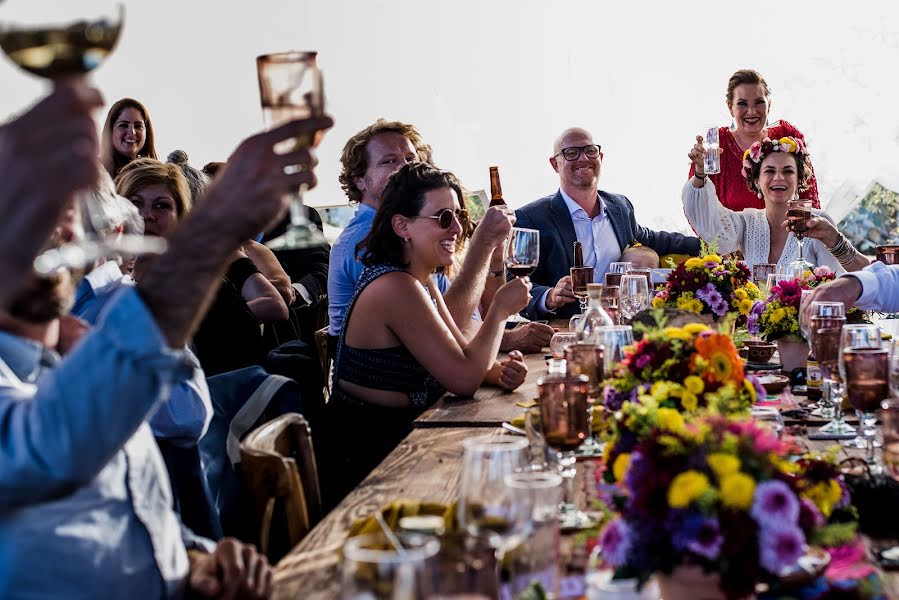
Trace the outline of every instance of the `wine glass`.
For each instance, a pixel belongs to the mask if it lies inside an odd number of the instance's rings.
[[[811,349],[811,338],[809,328],[809,323],[803,316],[804,311],[814,291],[813,289],[801,289],[800,293],[799,314],[799,328],[803,339],[807,341],[810,351]]]
[[[790,280],[791,278],[787,273],[779,272],[775,273],[768,274],[765,287],[767,291],[766,293],[770,295],[772,288],[780,282]]]
[[[799,253],[799,258],[788,266],[801,274],[805,271],[813,269],[815,266],[804,259],[803,250],[804,235],[807,230],[806,223],[811,217],[812,201],[804,199],[788,200],[787,220],[789,229],[796,236]]]
[[[588,295],[587,288],[588,283],[593,283],[594,267],[589,267],[583,266],[581,267],[572,267],[570,270],[571,283],[572,287],[572,292],[579,301],[581,313],[585,313]]]
[[[777,265],[770,263],[759,263],[753,265],[752,272],[753,280],[760,289],[764,295],[767,295],[767,279],[768,275],[775,273]]]
[[[649,291],[647,279],[643,274],[637,275],[625,275],[621,278],[620,287],[620,293],[619,316],[621,321],[630,321],[637,313],[648,308],[650,304]]]
[[[301,52],[292,51],[258,56],[256,62],[261,103],[265,125],[270,129],[296,119],[319,117],[324,114],[324,94],[321,72],[317,64],[317,53],[312,51]],[[284,234],[268,241],[266,245],[273,250],[298,249],[324,245],[325,237],[314,224],[306,218],[303,200],[306,185],[302,184],[296,192],[292,193],[289,212],[290,222]],[[316,147],[323,132],[314,132],[280,143],[275,149],[281,153],[286,153],[300,149]],[[295,167],[286,167],[286,171]]]
[[[90,0],[83,2],[59,3],[12,1],[5,3],[0,30],[0,47],[10,60],[26,72],[54,82],[64,80],[82,85],[81,79],[102,63],[115,48],[122,26],[125,11],[122,3],[105,0]],[[100,182],[91,190],[77,193],[76,205],[86,212],[87,221],[93,230],[73,241],[41,253],[34,261],[34,268],[41,276],[66,268],[85,268],[102,258],[110,256],[134,256],[165,251],[166,243],[163,239],[124,234],[117,235],[107,234],[102,224],[106,222],[105,212],[97,197],[101,186]]]
[[[843,435],[852,434],[855,430],[842,419],[842,381],[839,371],[840,341],[842,329],[845,322],[845,307],[842,303],[814,301],[811,307],[811,315],[808,326],[811,346],[821,371],[823,386],[822,404],[821,412],[822,416],[831,418],[830,422],[820,428],[822,432]]]
[[[574,331],[564,332],[560,331],[555,333],[554,333],[550,341],[549,348],[554,359],[561,359],[565,357],[565,351],[567,347],[576,342],[576,335]]]
[[[874,438],[876,418],[874,413],[889,394],[889,370],[890,350],[882,345],[879,327],[872,325],[848,325],[843,327],[841,335],[841,350],[839,367],[845,386],[847,398],[859,417],[858,437],[843,444],[852,447],[860,447],[867,449],[866,460],[876,471],[881,467],[875,463],[874,449],[877,444]]]
[[[619,286],[621,279],[633,265],[631,262],[612,262],[609,267],[604,277],[606,286]]]
[[[514,227],[508,242],[505,260],[505,267],[514,277],[526,277],[532,274],[539,264],[540,250],[540,235],[538,230]],[[509,316],[507,322],[529,322],[518,314]]]
[[[395,598],[422,599],[430,597],[430,589],[434,578],[435,558],[441,548],[437,537],[400,533],[389,536],[383,532],[374,534],[352,537],[344,544],[341,571],[341,598],[345,600],[370,599],[391,600]]]
[[[617,325],[602,328],[603,338],[605,370],[605,376],[610,376],[616,365],[623,360],[626,348],[634,344],[633,328],[629,325]]]
[[[566,482],[566,496],[560,508],[560,521],[563,529],[580,529],[592,525],[592,520],[573,503],[573,483],[576,473],[574,452],[591,435],[588,413],[589,378],[583,374],[559,379],[538,379],[539,402],[544,438],[548,446],[557,453],[560,474]]]
[[[616,325],[619,324],[619,310],[620,286],[604,286],[601,295],[601,306],[606,312],[612,320],[612,323]]]

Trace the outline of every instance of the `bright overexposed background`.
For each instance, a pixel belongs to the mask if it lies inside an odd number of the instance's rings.
[[[806,133],[824,206],[834,198],[837,218],[874,177],[889,184],[899,179],[899,77],[899,4],[892,2],[686,2],[502,0],[257,0],[237,3],[208,0],[127,1],[126,23],[117,50],[93,77],[109,104],[126,95],[140,99],[151,111],[161,158],[176,147],[186,150],[194,166],[225,159],[241,138],[262,128],[254,61],[256,54],[291,49],[318,49],[331,114],[337,122],[319,147],[319,187],[306,195],[312,206],[346,203],[337,181],[340,151],[348,137],[380,116],[415,123],[435,150],[436,163],[457,173],[470,189],[488,187],[488,165],[500,165],[506,201],[516,207],[556,190],[557,180],[547,161],[555,137],[565,127],[577,125],[590,129],[605,154],[600,187],[629,196],[637,208],[638,221],[656,228],[686,230],[678,195],[689,165],[686,156],[694,135],[710,125],[731,123],[723,98],[728,77],[738,68],[752,67],[764,74],[773,91],[772,119],[786,118]],[[44,85],[3,60],[0,64],[0,117],[21,111],[41,95]],[[0,17],[23,2],[33,6],[43,0],[0,0]],[[56,5],[79,0],[45,2],[49,14]]]

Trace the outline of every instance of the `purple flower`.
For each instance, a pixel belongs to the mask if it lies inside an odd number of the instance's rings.
[[[774,575],[778,574],[788,567],[794,566],[802,555],[805,539],[801,530],[795,525],[763,528],[760,533],[759,540],[760,561],[763,568]]]
[[[687,549],[696,554],[711,560],[717,559],[724,541],[717,519],[712,518],[704,521],[697,530],[695,535],[695,539],[687,544]]]
[[[809,530],[820,527],[825,526],[825,519],[816,506],[810,499],[804,498],[800,502],[800,506],[799,525],[805,530]]]
[[[643,354],[636,358],[635,364],[636,368],[641,370],[650,364],[652,357],[647,354]]]
[[[758,484],[755,489],[751,515],[762,529],[775,529],[795,525],[799,515],[799,503],[795,495],[788,485],[781,481],[771,480]]]
[[[755,390],[757,400],[764,400],[767,396],[767,392],[759,380],[755,375],[750,374],[746,375],[746,379],[752,384]]]
[[[599,543],[602,549],[602,555],[604,560],[614,567],[619,567],[625,564],[631,543],[629,526],[620,518],[609,523],[603,530],[600,535]]]

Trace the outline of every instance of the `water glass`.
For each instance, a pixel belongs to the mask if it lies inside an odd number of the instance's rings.
[[[622,322],[630,322],[635,315],[643,310],[649,308],[650,302],[649,290],[647,278],[642,275],[624,275],[621,280],[620,300],[619,309],[619,317]]]
[[[770,263],[759,263],[752,266],[752,277],[757,286],[761,289],[764,294],[767,294],[767,281],[768,275],[775,273],[777,265]]]
[[[434,579],[434,558],[440,549],[440,542],[435,537],[412,534],[396,534],[402,548],[396,548],[383,532],[350,538],[344,545],[341,572],[341,599],[346,600],[391,600],[398,598],[417,600],[431,597],[431,585]]]
[[[601,295],[600,302],[601,306],[606,312],[612,320],[613,324],[619,324],[619,312],[620,290],[620,286],[604,286]]]
[[[781,272],[777,273],[768,274],[765,287],[769,295],[773,287],[782,281],[786,281],[792,279],[787,273]]]
[[[717,127],[712,127],[707,130],[703,143],[703,149],[705,150],[704,161],[704,171],[706,175],[711,175],[720,173],[719,135],[719,131]]]
[[[554,333],[550,341],[549,348],[553,358],[556,359],[560,359],[565,358],[565,351],[567,347],[576,342],[576,334],[573,330],[564,332],[561,331]]]
[[[508,538],[515,533],[511,501],[504,483],[505,476],[525,468],[530,462],[527,450],[527,440],[521,437],[501,436],[478,436],[463,440],[463,454],[457,515],[460,527],[473,535],[488,535],[495,548],[501,548]]]
[[[628,325],[618,325],[616,326],[602,328],[603,338],[605,370],[605,376],[610,376],[615,366],[623,360],[625,352],[625,348],[634,344],[633,328]]]
[[[609,268],[605,275],[605,286],[619,286],[622,277],[629,269],[633,268],[633,264],[630,262],[611,262]]]
[[[880,471],[882,466],[877,463],[874,452],[875,445],[876,421],[875,412],[889,395],[890,349],[882,345],[879,328],[872,325],[848,325],[843,327],[841,337],[841,350],[839,367],[845,386],[847,398],[859,416],[859,436],[847,444],[853,447],[863,447],[867,450],[865,458],[873,471]]]
[[[521,517],[522,544],[507,552],[505,563],[511,571],[510,590],[512,597],[516,597],[534,582],[539,582],[550,597],[557,597],[559,590],[560,534],[559,507],[563,497],[562,477],[556,473],[530,470],[506,476],[506,485],[523,508],[518,513]]]

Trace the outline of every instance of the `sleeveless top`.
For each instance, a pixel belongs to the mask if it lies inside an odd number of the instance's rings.
[[[362,349],[349,346],[345,341],[347,328],[345,325],[341,330],[337,345],[332,382],[332,389],[346,395],[337,384],[338,380],[377,390],[396,391],[408,394],[411,407],[423,408],[443,395],[445,390],[427,371],[405,346],[400,345],[388,348]],[[401,268],[389,265],[377,265],[363,270],[349,303],[344,324],[348,324],[357,298],[372,281],[385,274],[398,271],[406,272]]]

